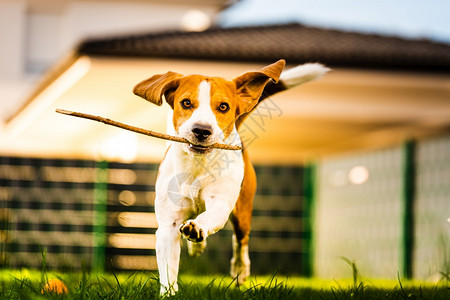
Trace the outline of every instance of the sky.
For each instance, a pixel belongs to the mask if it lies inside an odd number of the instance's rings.
[[[229,27],[252,25],[258,25],[279,24],[296,22],[306,25],[367,33],[371,33],[410,38],[423,38],[450,44],[450,0],[242,0],[222,13],[218,23],[222,26]]]

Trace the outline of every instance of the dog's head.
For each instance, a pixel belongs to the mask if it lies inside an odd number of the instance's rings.
[[[246,73],[230,81],[217,77],[209,77],[201,75],[192,75],[186,76],[173,72],[153,76],[137,84],[132,91],[137,95],[157,105],[162,105],[164,98],[173,110],[173,123],[176,133],[191,143],[187,149],[194,154],[205,154],[212,150],[207,147],[215,143],[223,142],[233,131],[235,122],[240,115],[250,112],[257,103],[267,83],[272,80],[277,82],[285,64],[283,59],[275,63],[253,72]]]

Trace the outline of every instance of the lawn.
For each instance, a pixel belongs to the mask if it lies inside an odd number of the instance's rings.
[[[307,279],[293,276],[287,277],[279,275],[269,276],[253,276],[246,285],[237,288],[232,279],[223,275],[209,276],[183,275],[179,278],[180,292],[171,299],[446,299],[450,299],[449,281],[445,276],[437,283],[397,280],[377,280],[363,279],[333,280]],[[24,269],[22,270],[0,270],[0,299],[134,299],[159,299],[157,276],[153,273],[106,273],[102,274],[82,272],[78,273],[56,273]],[[58,295],[54,293],[42,291],[45,284],[49,279],[59,279],[65,283],[68,289],[67,294]]]

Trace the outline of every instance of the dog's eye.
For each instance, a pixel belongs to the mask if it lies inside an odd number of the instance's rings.
[[[229,104],[224,102],[220,104],[219,107],[219,111],[223,112],[224,113],[228,111],[229,109]]]
[[[192,105],[190,100],[188,99],[183,99],[181,102],[181,106],[185,109],[187,109],[191,108]]]

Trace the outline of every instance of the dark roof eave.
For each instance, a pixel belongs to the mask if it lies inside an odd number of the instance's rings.
[[[345,67],[412,70],[446,72],[450,71],[450,45],[442,44],[424,40],[408,40],[395,37],[390,37],[308,27],[297,24],[246,27],[234,28],[213,28],[203,32],[185,32],[177,31],[88,40],[78,46],[78,54],[85,55],[127,57],[142,57],[234,61],[257,62],[271,62],[283,57],[288,63],[295,64],[314,61],[320,62],[333,67]]]

